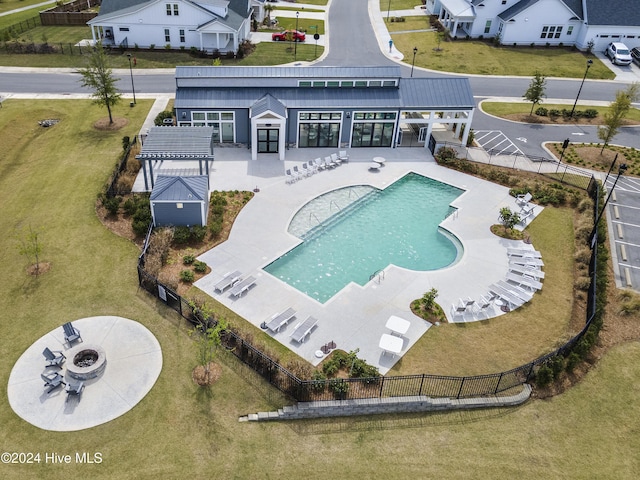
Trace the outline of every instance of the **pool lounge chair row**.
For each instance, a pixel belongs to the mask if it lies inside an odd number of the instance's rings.
[[[227,272],[220,281],[214,285],[214,292],[223,293],[228,289],[231,296],[234,297],[240,297],[250,289],[256,282],[255,277],[251,276],[243,278],[239,270]]]
[[[332,169],[348,161],[349,156],[346,150],[342,150],[338,154],[334,153],[323,158],[319,157],[303,164],[299,169],[297,165],[291,169],[287,169],[285,172],[286,183],[290,184],[323,170]]]
[[[289,321],[296,317],[296,311],[290,307],[280,313],[276,313],[261,324],[261,328],[268,330],[274,333],[278,333],[283,326],[287,325]],[[304,321],[297,323],[289,337],[297,343],[303,343],[310,334],[319,321],[314,317],[310,315]]]
[[[458,319],[465,320],[470,313],[474,319],[478,316],[478,318],[482,317],[487,318],[489,310],[493,309],[493,304],[496,296],[491,294],[489,295],[481,295],[478,301],[476,301],[469,297],[466,300],[460,299],[458,304],[453,304],[451,313],[454,323]]]

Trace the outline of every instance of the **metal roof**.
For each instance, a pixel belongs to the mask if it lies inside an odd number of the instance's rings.
[[[196,201],[202,201],[207,199],[208,189],[208,181],[207,176],[193,176],[189,177],[175,176],[165,176],[159,175],[156,180],[150,198],[151,201],[183,202]]]
[[[154,126],[150,130],[142,146],[141,152],[135,157],[139,159],[153,159],[157,158],[172,159],[196,159],[200,158],[209,159],[213,159],[213,145],[212,141],[213,131],[213,127],[171,126]]]
[[[271,95],[267,94],[259,100],[254,103],[251,108],[251,117],[256,117],[268,111],[272,112],[282,117],[282,118],[286,118],[286,107],[279,101]]]
[[[399,87],[341,88],[266,87],[262,86],[251,88],[238,88],[233,84],[217,88],[209,87],[187,88],[177,88],[174,108],[183,109],[204,109],[221,108],[225,109],[244,108],[248,109],[264,96],[270,94],[289,109],[294,108],[410,108],[433,109],[470,109],[476,107],[468,79],[461,77],[451,78],[404,78],[400,80]]]

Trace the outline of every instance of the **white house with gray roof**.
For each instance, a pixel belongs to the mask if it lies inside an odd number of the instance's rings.
[[[176,67],[176,95],[174,104],[178,125],[195,127],[204,126],[213,128],[213,142],[242,144],[250,147],[254,161],[262,154],[277,154],[282,161],[288,148],[326,148],[333,153],[339,148],[394,148],[408,145],[435,148],[432,134],[435,126],[449,128],[466,142],[469,135],[475,104],[468,79],[459,77],[443,78],[402,78],[398,66],[370,67]]]
[[[614,41],[623,42],[631,48],[640,45],[640,2],[636,0],[430,0],[430,7],[453,37],[492,38],[499,36],[503,45],[557,45],[574,46],[585,51],[592,43],[594,50],[604,50],[609,43]]]
[[[101,41],[103,45],[112,46],[148,48],[196,49],[210,53],[217,51],[221,53],[237,52],[239,45],[248,38],[253,9],[251,0],[103,0],[98,16],[86,23],[91,27],[93,41]]]

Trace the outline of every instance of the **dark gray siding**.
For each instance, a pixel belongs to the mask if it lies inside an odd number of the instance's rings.
[[[153,202],[153,210],[155,215],[156,227],[163,226],[187,226],[202,225],[201,218],[201,203],[183,203],[183,209],[176,208],[176,203]]]

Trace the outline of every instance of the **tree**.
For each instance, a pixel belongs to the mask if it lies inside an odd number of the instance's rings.
[[[34,272],[37,277],[40,272],[40,256],[42,252],[42,245],[39,231],[35,230],[30,226],[29,231],[24,238],[20,239],[19,253],[27,257],[28,260],[35,268]]]
[[[636,82],[632,84],[624,91],[616,91],[616,100],[612,102],[607,113],[604,116],[604,125],[598,128],[598,137],[604,142],[601,151],[602,154],[609,141],[616,135],[631,107],[632,103],[637,101],[640,96],[640,84]]]
[[[271,26],[271,13],[275,8],[272,4],[268,3],[267,2],[264,6],[264,11],[266,15],[266,17],[265,21],[268,26]]]
[[[190,333],[196,335],[197,347],[197,359],[198,365],[203,367],[204,371],[204,377],[200,386],[210,385],[212,379],[210,378],[211,368],[211,363],[215,358],[216,351],[221,344],[221,334],[228,329],[228,322],[221,317],[217,317],[215,325],[211,326],[214,316],[213,312],[206,302],[202,303],[194,301],[189,303],[200,323]]]
[[[514,226],[518,224],[521,220],[520,215],[516,212],[512,212],[509,207],[504,207],[500,209],[500,213],[499,218],[506,232],[508,230],[512,230]]]
[[[536,105],[542,102],[545,96],[546,82],[546,77],[538,72],[536,72],[523,98],[533,103],[532,104],[530,115],[531,116]]]
[[[95,91],[92,95],[95,103],[101,106],[106,106],[108,111],[110,124],[113,123],[111,108],[120,101],[121,95],[116,89],[115,84],[119,79],[114,77],[111,68],[108,67],[107,56],[101,44],[97,43],[93,51],[89,56],[89,65],[85,68],[76,71],[82,76],[82,86],[91,88]]]

